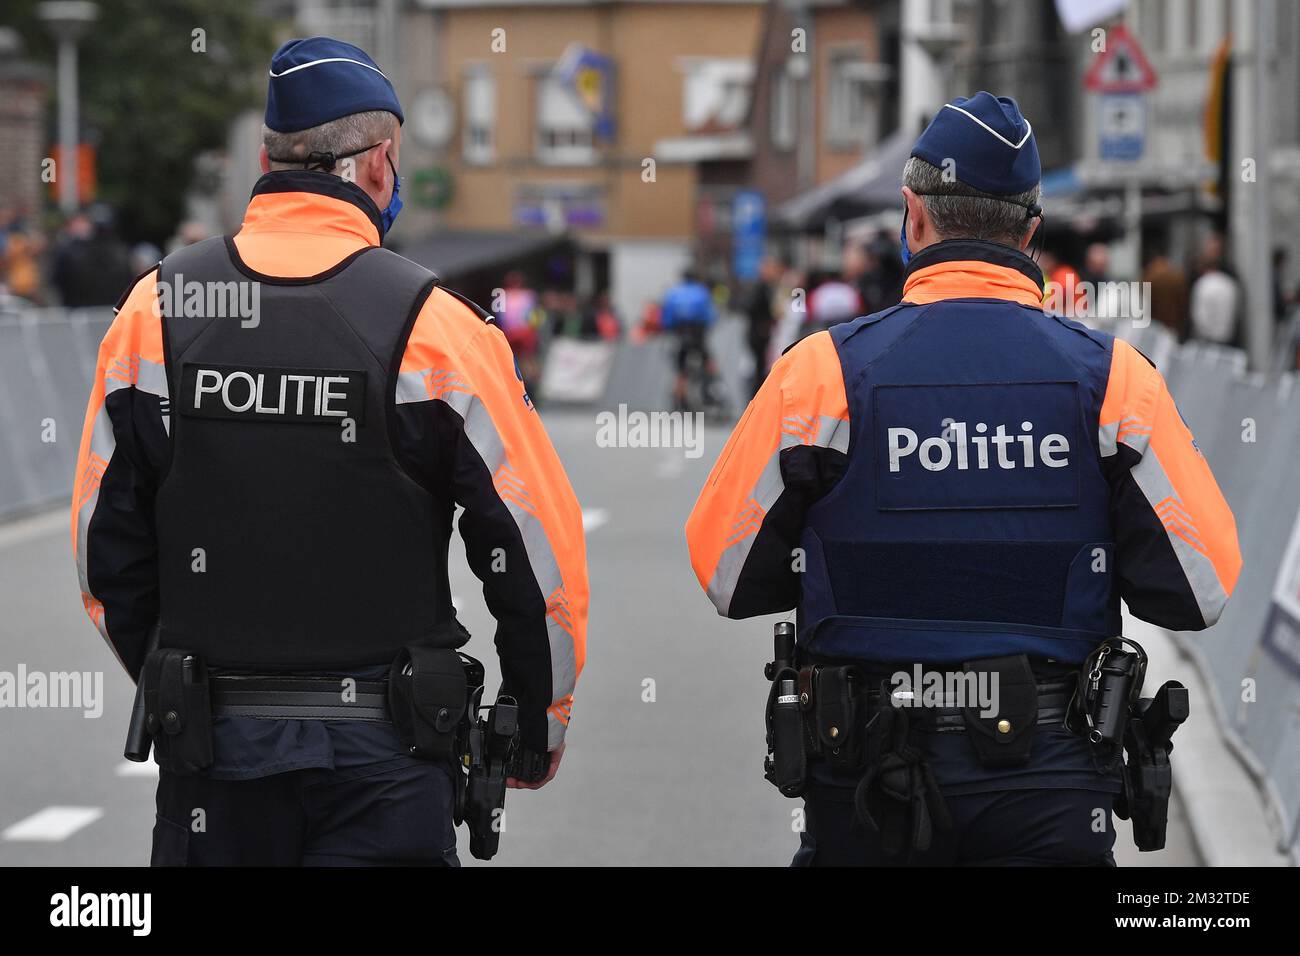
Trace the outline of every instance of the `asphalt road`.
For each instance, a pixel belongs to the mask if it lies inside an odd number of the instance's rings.
[[[707,428],[702,456],[691,460],[682,450],[598,448],[595,412],[545,410],[544,417],[586,512],[592,596],[588,664],[578,689],[566,756],[558,779],[541,791],[510,793],[500,864],[786,865],[797,845],[792,813],[799,804],[782,798],[761,778],[762,712],[768,687],[760,671],[771,650],[771,618],[738,623],[719,619],[694,580],[685,553],[683,523],[728,430]],[[133,689],[81,610],[63,511],[0,526],[0,671],[86,671],[103,673],[103,714],[94,718],[72,709],[7,709],[0,711],[0,863],[11,865],[142,865],[147,862],[153,815],[153,766],[127,764],[120,755]],[[489,661],[493,626],[476,582],[454,550],[453,589],[463,620],[475,636],[467,650]],[[1124,832],[1117,841],[1121,863],[1195,864],[1195,852],[1175,806],[1168,852],[1138,858]],[[461,858],[472,863],[462,829]]]

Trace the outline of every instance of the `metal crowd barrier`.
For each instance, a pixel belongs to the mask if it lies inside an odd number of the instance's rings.
[[[112,319],[111,308],[82,310],[40,309],[0,317],[0,519],[10,518],[56,504],[69,496],[98,347]]]
[[[1159,365],[1182,412],[1234,512],[1243,554],[1243,572],[1221,621],[1211,632],[1176,634],[1178,646],[1193,659],[1216,697],[1214,702],[1221,728],[1267,795],[1280,848],[1300,862],[1300,386],[1293,372],[1270,380],[1245,372],[1245,356],[1237,350],[1189,343],[1180,346],[1162,329],[1151,327],[1124,335]]]

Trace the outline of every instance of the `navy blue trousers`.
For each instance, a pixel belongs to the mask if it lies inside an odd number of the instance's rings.
[[[792,866],[1113,866],[1112,793],[1085,789],[1026,789],[944,796],[953,824],[950,830],[935,830],[930,847],[925,852],[914,851],[906,858],[883,854],[879,838],[855,819],[852,788],[813,783],[805,796],[805,827]]]
[[[215,780],[202,775],[180,776],[160,772],[151,866],[459,866],[453,821],[454,793],[451,769],[438,763],[399,760],[343,770],[303,769],[247,780]]]
[[[856,821],[853,801],[858,775],[835,774],[820,762],[813,762],[805,798],[805,828],[794,866],[824,865],[990,865],[1113,866],[1112,803],[1123,785],[1118,764],[1100,768],[1086,742],[1057,725],[1040,725],[1035,729],[1030,760],[1021,767],[990,769],[981,765],[965,733],[918,733],[912,738],[932,770],[952,820],[951,830],[934,832],[930,848],[904,859],[883,854],[878,836]]]

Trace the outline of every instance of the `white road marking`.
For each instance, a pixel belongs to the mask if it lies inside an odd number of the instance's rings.
[[[158,775],[158,765],[151,760],[139,762],[124,760],[115,767],[115,775],[119,777],[145,777],[157,779]]]
[[[103,814],[103,809],[98,807],[50,806],[29,817],[6,828],[1,835],[5,841],[31,841],[56,842],[64,840],[79,830],[99,819]]]
[[[597,528],[605,524],[608,520],[608,510],[601,508],[593,508],[582,510],[582,520],[584,532],[588,532]]]

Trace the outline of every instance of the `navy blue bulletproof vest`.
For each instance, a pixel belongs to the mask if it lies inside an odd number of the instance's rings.
[[[798,617],[800,644],[817,656],[873,661],[949,663],[1017,653],[1078,663],[1102,640],[1119,633],[1120,611],[1113,570],[1114,553],[1109,486],[1100,466],[1097,424],[1110,372],[1111,338],[1011,301],[954,298],[926,305],[905,304],[830,329],[843,369],[851,426],[846,473],[832,491],[809,510],[802,542],[807,562]]]

